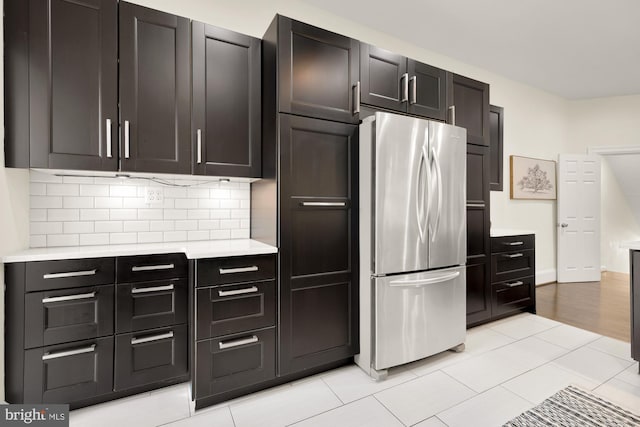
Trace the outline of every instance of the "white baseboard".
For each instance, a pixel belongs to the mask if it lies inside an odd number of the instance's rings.
[[[557,278],[557,276],[556,269],[550,269],[546,270],[536,271],[536,286],[549,283],[556,282]]]

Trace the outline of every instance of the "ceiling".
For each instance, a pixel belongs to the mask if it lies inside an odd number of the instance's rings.
[[[640,0],[360,0],[302,0],[310,4],[424,48],[561,96],[568,99],[579,99],[640,94]]]

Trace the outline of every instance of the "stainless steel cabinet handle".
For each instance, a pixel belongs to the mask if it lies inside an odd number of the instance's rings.
[[[124,125],[124,145],[125,157],[127,160],[130,156],[130,124],[128,120],[125,120]]]
[[[401,78],[402,91],[402,95],[401,102],[407,102],[408,100],[409,95],[408,82],[408,73],[404,73]]]
[[[175,285],[171,284],[170,285],[158,286],[154,287],[138,288],[132,288],[131,293],[132,294],[139,294],[157,292],[163,291],[174,290],[174,286]]]
[[[453,105],[449,107],[451,123],[449,124],[456,125],[456,118],[455,105]]]
[[[67,278],[85,276],[96,275],[97,269],[81,271],[70,272],[56,273],[43,274],[43,279],[50,279]]]
[[[218,295],[221,297],[231,296],[238,295],[253,293],[254,293],[258,292],[258,288],[255,286],[248,288],[226,291],[221,291],[223,290],[218,291]]]
[[[44,304],[69,301],[85,299],[94,298],[96,295],[96,291],[89,293],[72,295],[55,297],[42,298],[42,303]]]
[[[132,272],[150,271],[163,270],[173,269],[175,267],[174,264],[163,264],[165,265],[161,265],[139,266],[134,266],[131,268]]]
[[[456,278],[460,276],[460,272],[458,271],[452,273],[437,277],[424,279],[410,280],[395,280],[390,282],[390,286],[395,287],[408,287],[406,286],[417,287],[422,286],[430,284],[439,283],[451,280]]]
[[[153,336],[138,338],[132,338],[131,341],[131,345],[133,345],[151,342],[157,341],[169,338],[173,338],[174,334],[172,330],[169,332]]]
[[[418,77],[414,76],[410,78],[410,82],[412,83],[411,95],[410,104],[416,104],[417,100],[417,78]]]
[[[197,129],[196,133],[197,135],[197,149],[196,147],[197,153],[197,163],[200,164],[202,163],[202,133],[201,129]]]
[[[49,353],[45,353],[42,357],[42,361],[48,360],[65,357],[82,354],[87,353],[95,352],[96,345],[94,344],[87,347],[72,350],[64,351]]]
[[[514,287],[516,287],[524,285],[524,282],[520,281],[516,281],[518,282],[504,284],[507,286],[511,288]]]
[[[484,208],[487,206],[483,203],[467,203],[466,205],[467,207],[480,208]]]
[[[302,201],[301,206],[308,207],[344,207],[346,206],[346,202],[303,202]]]
[[[357,114],[360,113],[360,108],[361,88],[361,84],[358,80],[354,86],[354,101],[353,99],[354,105],[353,114]]]
[[[524,244],[524,242],[520,241],[516,241],[512,242],[504,242],[501,244],[508,246],[520,246]]]
[[[250,272],[254,272],[259,270],[259,266],[247,266],[249,267],[229,268],[220,268],[219,270],[219,274],[230,274],[239,273]]]
[[[249,337],[247,338],[243,338],[235,340],[222,342],[223,341],[219,342],[219,349],[226,349],[240,346],[254,343],[258,342],[258,337],[254,335],[254,336]]]
[[[106,154],[107,158],[112,158],[112,150],[111,146],[112,142],[112,124],[111,119],[106,119],[106,150]]]
[[[517,253],[515,254],[504,254],[502,255],[503,257],[512,259],[515,258],[523,257],[525,255],[522,253]]]

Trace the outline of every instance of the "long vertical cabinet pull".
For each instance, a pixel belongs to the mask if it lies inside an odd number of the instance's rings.
[[[360,113],[360,107],[361,87],[361,82],[359,81],[358,80],[354,86],[354,96],[353,94],[354,100],[354,106],[353,113],[354,115]]]
[[[125,120],[124,125],[124,144],[125,158],[129,159],[130,155],[130,124],[128,120]]]
[[[416,104],[417,102],[417,76],[413,76],[410,78],[411,88],[411,97],[409,101],[410,104]]]
[[[408,82],[409,78],[408,77],[408,73],[404,73],[401,78],[402,94],[401,102],[407,102],[409,99],[409,93]]]
[[[455,105],[453,105],[449,107],[450,115],[450,124],[455,126],[456,124],[456,120]]]
[[[105,134],[106,136],[105,141],[106,139],[106,154],[107,158],[112,158],[112,124],[111,119],[106,119],[105,130],[106,130]]]
[[[202,133],[201,129],[197,129],[196,133],[197,145],[197,149],[196,147],[197,153],[197,163],[200,164],[202,163]]]

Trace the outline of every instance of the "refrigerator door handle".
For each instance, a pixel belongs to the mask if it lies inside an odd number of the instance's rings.
[[[389,282],[391,287],[419,287],[431,284],[444,282],[449,281],[456,278],[460,276],[460,272],[457,271],[452,273],[446,274],[442,276],[425,279],[407,280],[396,280]]]
[[[416,218],[420,240],[424,243],[425,242],[426,232],[423,225],[425,215],[424,206],[424,198],[425,188],[428,182],[430,181],[429,172],[427,172],[427,183],[425,183],[423,177],[421,180],[421,172],[424,167],[426,172],[430,168],[425,167],[426,159],[424,149],[421,152],[420,159],[416,175],[416,194],[415,198],[416,214]],[[429,202],[427,198],[427,213],[429,208]],[[419,197],[422,196],[422,199]]]
[[[434,242],[439,229],[440,224],[440,220],[442,208],[443,191],[442,184],[442,174],[440,164],[436,150],[432,146],[432,150],[431,150],[436,170],[437,188],[437,193],[438,206],[436,214],[435,224],[433,230],[432,236],[431,237]]]

